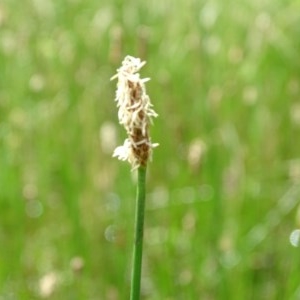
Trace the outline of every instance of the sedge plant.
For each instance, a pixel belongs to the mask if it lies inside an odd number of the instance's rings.
[[[149,97],[146,92],[145,84],[150,78],[140,78],[139,70],[147,63],[137,58],[130,56],[126,56],[116,74],[110,79],[118,79],[116,95],[115,101],[117,102],[119,123],[124,126],[127,133],[127,137],[123,145],[116,148],[113,154],[114,157],[118,157],[120,160],[127,161],[131,164],[132,171],[137,170],[138,174],[135,216],[135,221],[133,253],[131,279],[130,300],[136,300],[140,299],[142,261],[143,244],[144,218],[146,192],[146,174],[147,164],[152,156],[152,149],[159,145],[151,142],[149,132],[149,126],[152,122],[152,117],[157,117],[157,113],[153,109]]]

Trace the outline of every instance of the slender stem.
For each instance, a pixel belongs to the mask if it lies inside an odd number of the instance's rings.
[[[146,171],[146,167],[141,166],[138,170],[138,176],[137,195],[136,199],[135,220],[135,233],[133,253],[133,261],[131,279],[131,283],[130,300],[136,300],[140,299],[141,274],[142,261],[143,241],[144,222],[145,200],[145,187]]]

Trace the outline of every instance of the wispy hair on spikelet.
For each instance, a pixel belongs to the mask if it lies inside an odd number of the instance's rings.
[[[123,145],[116,148],[113,154],[114,157],[117,157],[121,160],[128,160],[134,170],[140,166],[146,166],[148,161],[151,160],[152,154],[152,149],[159,145],[156,143],[152,143],[149,134],[149,126],[152,122],[152,118],[158,116],[156,112],[153,109],[149,97],[146,92],[145,83],[151,79],[149,78],[140,78],[139,70],[147,63],[137,58],[130,56],[126,56],[122,63],[122,66],[117,70],[117,74],[112,77],[111,80],[118,79],[116,95],[115,101],[117,102],[119,123],[124,126],[128,136]]]

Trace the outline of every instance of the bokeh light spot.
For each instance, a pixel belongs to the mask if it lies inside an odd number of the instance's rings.
[[[291,233],[289,238],[291,245],[295,247],[299,247],[300,239],[300,229],[295,229],[297,230],[292,231],[292,233]]]

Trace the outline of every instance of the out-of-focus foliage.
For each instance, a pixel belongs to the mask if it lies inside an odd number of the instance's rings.
[[[299,249],[292,247],[298,245],[300,220],[299,198],[300,194],[300,141],[300,60],[300,1],[283,0],[225,1],[175,1],[41,0],[3,0],[0,4],[0,299],[90,299],[128,299],[135,189],[135,174],[130,172],[130,166],[111,158],[114,147],[122,142],[125,134],[117,124],[117,112],[114,101],[115,83],[109,81],[125,55],[130,54],[148,60],[142,75],[151,78],[147,90],[160,116],[152,128],[152,141],[160,143],[149,166],[143,277],[143,299],[296,299],[300,298]]]

